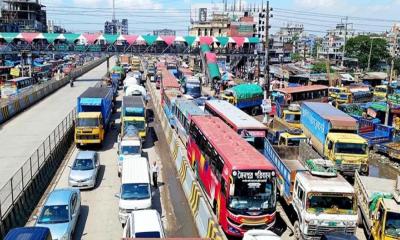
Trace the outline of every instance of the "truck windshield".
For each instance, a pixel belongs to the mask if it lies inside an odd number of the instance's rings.
[[[300,121],[300,116],[302,115],[298,114],[286,114],[285,117],[285,121],[289,122],[290,123],[299,123]]]
[[[129,121],[125,122],[125,125],[126,123],[125,128],[129,128],[127,127],[132,126],[136,128],[136,129],[143,130],[145,127],[145,122],[143,121]]]
[[[312,193],[308,195],[307,212],[314,213],[337,214],[355,214],[353,196],[349,195],[348,196],[338,195],[332,195],[317,193]]]
[[[149,188],[149,184],[145,183],[130,183],[128,184],[122,184],[121,189],[121,199],[126,200],[139,200],[146,199],[150,198]]]
[[[304,142],[307,140],[304,138],[289,138],[288,141],[287,145],[290,146],[299,146],[300,144],[300,142]]]
[[[233,211],[237,212],[250,211],[254,211],[267,210],[275,207],[276,202],[275,195],[275,185],[274,180],[270,178],[270,179],[264,182],[248,181],[236,180],[234,186],[234,194],[229,197],[229,202],[228,207]]]
[[[99,119],[95,118],[78,118],[77,121],[77,126],[80,127],[95,127],[99,126]]]
[[[189,96],[197,97],[201,96],[201,91],[200,86],[192,84],[187,84],[186,89],[186,94],[191,95]]]
[[[348,143],[336,143],[335,146],[335,152],[340,154],[366,154],[367,149],[367,145],[366,144]]]
[[[400,236],[400,213],[392,212],[388,212],[386,217],[386,221],[385,234],[391,236],[395,238],[399,238]]]

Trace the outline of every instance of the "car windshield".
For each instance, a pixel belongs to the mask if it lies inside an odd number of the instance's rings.
[[[241,211],[246,210],[264,210],[272,208],[275,206],[276,199],[275,198],[275,191],[274,180],[269,179],[265,182],[249,181],[244,181],[237,179],[234,185],[234,194],[229,197],[229,203],[228,205],[231,210]]]
[[[140,146],[121,146],[121,154],[126,155],[135,155],[140,153]]]
[[[367,145],[365,144],[347,143],[336,143],[335,146],[335,152],[341,154],[366,154],[367,149]]]
[[[78,118],[77,121],[77,126],[80,127],[95,127],[99,126],[99,119],[95,118]]]
[[[312,193],[308,195],[307,206],[307,211],[311,213],[315,213],[338,214],[355,214],[354,205],[354,199],[352,195],[333,195],[317,193]]]
[[[290,123],[299,123],[300,121],[300,116],[302,115],[298,114],[286,114],[285,116],[285,120]]]
[[[150,198],[149,188],[149,184],[145,183],[130,183],[128,184],[122,184],[121,189],[121,199],[126,200],[137,200],[146,199]]]
[[[139,130],[143,130],[145,127],[145,122],[143,121],[126,121],[125,124],[125,128],[129,128],[127,127],[132,126]]]
[[[135,237],[138,238],[161,238],[161,236],[159,232],[153,231],[155,232],[139,232],[135,233]]]
[[[41,224],[49,224],[64,223],[69,222],[69,214],[68,205],[57,205],[53,206],[44,206],[41,214],[39,218],[38,219],[38,223]]]
[[[72,167],[72,170],[82,170],[80,171],[90,170],[94,169],[93,159],[76,159]]]
[[[390,236],[397,238],[399,238],[400,236],[400,213],[392,212],[388,212],[386,218],[386,222],[385,233]]]

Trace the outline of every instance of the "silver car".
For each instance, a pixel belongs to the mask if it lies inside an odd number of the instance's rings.
[[[79,151],[73,163],[70,167],[71,168],[68,180],[69,186],[77,188],[84,189],[95,188],[97,176],[100,165],[97,152],[93,151]]]

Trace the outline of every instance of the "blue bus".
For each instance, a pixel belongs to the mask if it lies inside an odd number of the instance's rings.
[[[174,121],[176,126],[175,128],[177,132],[177,133],[184,143],[186,144],[187,138],[192,116],[196,116],[209,115],[209,114],[205,112],[192,100],[181,99],[177,99],[172,109],[173,111]]]

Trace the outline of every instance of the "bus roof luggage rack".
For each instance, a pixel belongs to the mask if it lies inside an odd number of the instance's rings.
[[[336,177],[337,175],[337,170],[336,166],[332,161],[320,158],[321,159],[309,159],[305,161],[305,165],[306,169],[308,169],[312,175],[324,177]]]

